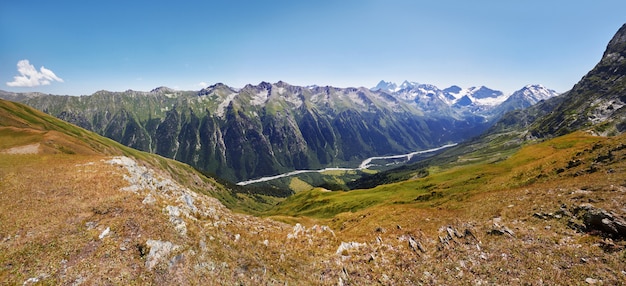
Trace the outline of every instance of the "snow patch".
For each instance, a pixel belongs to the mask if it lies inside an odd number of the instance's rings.
[[[496,106],[503,103],[505,101],[510,97],[507,95],[503,95],[494,98],[492,97],[481,98],[479,99],[471,97],[472,101],[478,105],[487,106]]]

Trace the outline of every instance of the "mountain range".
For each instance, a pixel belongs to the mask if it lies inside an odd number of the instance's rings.
[[[426,111],[434,114],[444,112],[450,112],[460,114],[472,114],[482,116],[489,120],[493,120],[498,118],[505,113],[512,110],[525,108],[535,104],[540,101],[553,97],[560,93],[540,85],[528,85],[510,95],[507,95],[500,91],[494,90],[484,86],[477,87],[463,88],[455,85],[442,89],[430,84],[420,84],[416,82],[405,81],[399,85],[392,82],[380,81],[372,90],[388,92],[397,98],[409,103],[414,104]]]
[[[527,86],[510,97],[485,87],[462,89],[454,86],[441,91],[435,86],[406,82],[394,89],[343,88],[313,86],[307,87],[295,86],[282,82],[272,83],[263,82],[238,89],[219,83],[197,91],[178,91],[163,86],[148,92],[132,91],[118,92],[100,91],[88,96],[65,96],[0,92],[2,98],[20,101],[59,118],[115,140],[129,147],[158,154],[187,163],[203,171],[233,181],[240,181],[300,169],[311,169],[350,165],[372,156],[402,154],[455,142],[461,142],[478,135],[492,125],[504,112],[536,103],[537,99],[553,96],[557,93],[541,86]]]

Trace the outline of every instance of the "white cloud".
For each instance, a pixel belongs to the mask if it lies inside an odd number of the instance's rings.
[[[33,65],[29,63],[29,60],[20,60],[17,64],[18,71],[20,75],[14,77],[14,80],[10,82],[6,82],[7,86],[16,87],[30,87],[44,85],[49,85],[52,81],[63,82],[65,81],[57,76],[50,70],[42,66],[38,72]]]
[[[205,82],[201,82],[197,84],[199,86],[203,88],[208,86],[209,85]]]

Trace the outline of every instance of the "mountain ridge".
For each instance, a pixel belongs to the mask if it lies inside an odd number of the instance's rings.
[[[46,95],[19,97],[21,101],[62,119],[111,138],[127,146],[155,153],[187,163],[203,171],[236,181],[272,175],[298,169],[317,169],[330,166],[340,166],[374,156],[402,154],[464,140],[480,133],[491,124],[485,117],[468,112],[461,114],[434,100],[428,108],[401,100],[389,93],[372,91],[366,88],[339,88],[328,86],[296,86],[280,81],[276,83],[261,82],[257,85],[249,84],[239,89],[218,83],[196,91],[179,91],[164,87],[158,87],[148,92],[130,90],[122,92],[99,91],[89,96],[78,97]],[[439,106],[443,109],[433,112]]]
[[[461,113],[464,107],[471,106],[478,107],[482,107],[483,111],[476,108],[472,111],[478,111],[477,114],[488,116],[495,114],[501,115],[509,111],[520,108],[524,108],[534,104],[539,101],[537,98],[544,100],[560,94],[553,90],[547,88],[540,84],[529,84],[511,94],[507,95],[500,91],[494,90],[484,86],[475,86],[468,88],[462,88],[456,85],[441,89],[434,85],[430,84],[422,84],[415,82],[405,81],[400,85],[382,80],[377,85],[370,90],[383,90],[405,101],[414,101],[419,104],[422,100],[435,97],[442,102],[450,106],[457,107]],[[511,96],[518,101],[523,101],[522,103],[512,106],[508,103],[504,104],[507,100],[512,100]],[[523,92],[525,96],[519,94]]]

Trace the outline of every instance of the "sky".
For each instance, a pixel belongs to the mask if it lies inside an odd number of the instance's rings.
[[[329,85],[339,87],[373,87],[381,80],[400,83],[405,80],[433,84],[442,89],[452,85],[467,87],[484,85],[510,94],[528,84],[540,84],[560,92],[567,91],[599,61],[609,40],[626,21],[626,0],[585,1],[539,0],[512,1],[492,0],[455,1],[387,0],[246,1],[242,0],[204,1],[103,1],[3,0],[0,4],[0,89],[17,92],[41,92],[57,94],[88,95],[100,90],[121,91],[130,89],[145,91],[161,86],[184,90],[197,90],[219,82],[235,87],[281,80],[294,85]]]

